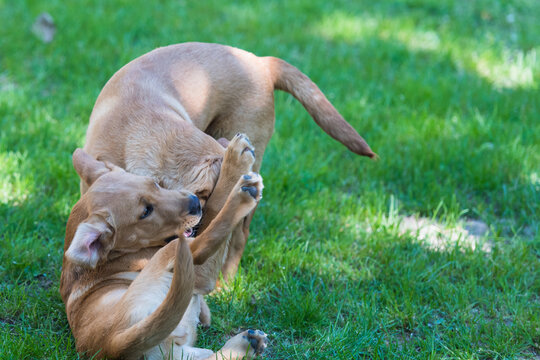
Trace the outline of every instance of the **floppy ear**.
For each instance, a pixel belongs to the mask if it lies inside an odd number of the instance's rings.
[[[83,150],[77,147],[73,154],[73,164],[76,171],[82,180],[85,181],[88,186],[91,186],[95,180],[107,172],[112,170],[104,163],[95,159]]]
[[[93,215],[83,222],[79,224],[69,247],[65,253],[66,258],[72,262],[87,268],[95,268],[99,260],[108,254],[113,244],[113,232],[110,228],[108,222],[102,217],[97,215]]]

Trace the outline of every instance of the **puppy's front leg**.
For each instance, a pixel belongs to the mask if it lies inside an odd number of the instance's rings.
[[[229,143],[225,153],[218,180],[210,197],[204,208],[204,216],[201,223],[200,231],[204,231],[221,210],[233,188],[241,175],[251,173],[255,157],[254,149],[246,135],[238,133]]]
[[[228,238],[234,228],[250,211],[254,209],[258,202],[262,197],[262,191],[263,187],[262,178],[259,174],[254,173],[250,173],[240,177],[236,184],[229,195],[222,209],[203,232],[190,244],[194,263],[198,265],[202,264],[218,250]]]
[[[202,264],[195,267],[196,276],[195,289],[198,294],[207,294],[213,290],[224,260],[224,256],[234,228],[244,215],[238,217],[236,213],[239,210],[235,208],[234,201],[227,202],[232,194],[238,194],[242,187],[249,188],[255,182],[244,179],[244,184],[236,188],[236,193],[233,189],[239,181],[243,174],[249,174],[255,160],[254,149],[246,136],[242,134],[237,134],[228,145],[222,165],[218,181],[213,192],[204,208],[204,215],[199,229],[200,235],[196,237],[190,247],[194,252],[195,264]],[[253,201],[248,198],[248,206]],[[252,179],[258,181],[258,175]],[[262,191],[262,182],[260,187]],[[248,194],[245,190],[244,194]]]

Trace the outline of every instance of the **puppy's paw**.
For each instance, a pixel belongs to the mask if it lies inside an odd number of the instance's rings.
[[[256,206],[262,196],[263,185],[262,178],[258,173],[251,172],[240,177],[229,195],[229,196],[225,205],[228,211],[234,214],[234,222],[238,221],[249,214]]]
[[[244,336],[246,337],[250,344],[251,349],[258,355],[262,354],[268,345],[268,337],[263,331],[250,329],[244,332]]]
[[[245,198],[252,201],[258,202],[262,197],[262,192],[264,187],[263,183],[262,178],[258,173],[251,172],[241,176],[236,186],[239,194]]]
[[[220,351],[223,355],[233,357],[231,358],[239,357],[241,358],[245,356],[249,358],[262,354],[268,346],[268,337],[263,331],[250,329],[238,334],[230,339]]]
[[[229,143],[227,147],[222,167],[222,171],[236,172],[238,174],[250,172],[255,161],[255,150],[248,138],[245,134],[238,133]]]

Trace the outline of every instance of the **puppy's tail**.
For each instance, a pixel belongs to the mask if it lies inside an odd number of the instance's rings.
[[[162,248],[160,251],[164,251],[171,250],[175,251],[175,256],[169,257],[174,259],[174,271],[173,276],[169,290],[165,298],[158,308],[151,314],[143,320],[120,332],[116,332],[109,342],[109,350],[106,355],[115,358],[123,358],[140,357],[143,353],[156,346],[169,336],[179,323],[189,304],[193,295],[194,273],[193,261],[189,247],[181,235],[173,249]],[[170,243],[165,247],[170,247],[175,243]]]
[[[283,60],[273,57],[263,57],[262,60],[265,61],[273,79],[275,89],[281,90],[292,94],[304,107],[318,125],[329,135],[346,146],[350,150],[354,153],[372,158],[376,158],[377,156],[366,142],[356,131],[339,113],[320,90],[314,82],[296,68]]]

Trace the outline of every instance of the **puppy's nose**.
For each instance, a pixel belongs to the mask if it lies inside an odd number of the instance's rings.
[[[190,195],[189,198],[189,214],[192,215],[197,215],[201,213],[201,205],[199,200],[197,196],[193,195]]]

